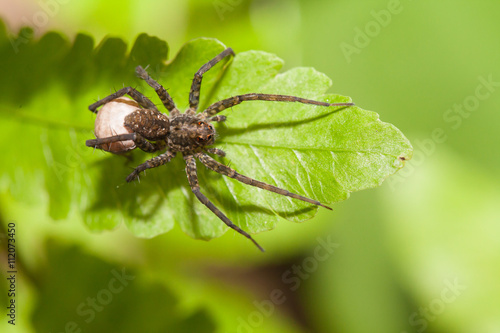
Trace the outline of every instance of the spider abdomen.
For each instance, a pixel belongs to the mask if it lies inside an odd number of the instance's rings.
[[[154,141],[161,140],[165,140],[169,134],[170,130],[170,122],[168,117],[162,113],[152,109],[138,109],[125,117],[124,124],[134,132],[139,134],[146,139]]]

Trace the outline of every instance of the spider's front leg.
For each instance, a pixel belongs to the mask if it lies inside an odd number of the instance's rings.
[[[222,150],[218,148],[210,148],[206,149],[206,151],[212,154],[214,154],[218,155],[222,157],[225,157],[226,155],[226,153]]]
[[[134,170],[131,174],[127,176],[126,181],[130,182],[136,179],[141,172],[146,170],[147,169],[154,168],[165,164],[171,161],[171,159],[175,157],[176,153],[175,152],[167,151],[167,152],[157,156],[143,163],[134,169]]]
[[[208,118],[208,121],[213,122],[222,122],[226,121],[227,117],[223,115],[218,115]]]
[[[228,226],[252,241],[263,253],[264,249],[246,232],[241,229],[237,226],[216,207],[207,197],[200,192],[200,187],[198,181],[196,165],[196,161],[192,155],[185,155],[184,158],[186,162],[186,172],[190,186],[192,191],[200,202],[202,203],[208,208],[221,220]]]
[[[233,169],[225,165],[218,162],[211,157],[203,153],[198,153],[194,155],[206,166],[210,169],[216,172],[237,180],[245,184],[257,187],[265,190],[296,199],[326,208],[331,210],[333,209],[329,207],[316,200],[311,199],[288,191],[284,189],[262,182],[240,174]]]
[[[207,117],[211,117],[224,110],[232,107],[241,103],[245,101],[265,101],[288,102],[298,102],[304,104],[309,104],[329,107],[332,106],[353,106],[355,103],[330,103],[317,101],[294,96],[284,95],[269,94],[249,93],[250,94],[239,95],[228,98],[217,102],[211,105],[203,112]],[[216,118],[213,117],[209,119]]]

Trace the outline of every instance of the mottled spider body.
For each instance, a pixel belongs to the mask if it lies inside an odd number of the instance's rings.
[[[187,153],[196,151],[203,148],[214,144],[215,134],[215,130],[213,125],[205,120],[204,114],[197,114],[193,115],[187,114],[179,114],[179,115],[172,117],[170,130],[171,130],[168,140],[168,145],[171,151]]]
[[[140,108],[126,116],[124,120],[124,125],[129,128],[134,132],[141,135],[143,137],[148,140],[155,141],[164,140],[168,139],[170,131],[170,121],[167,115],[153,109],[144,109]]]
[[[179,153],[183,155],[186,165],[186,172],[189,184],[194,196],[224,222],[228,226],[251,240],[259,249],[263,251],[262,247],[247,233],[234,224],[205,196],[201,193],[197,175],[196,159],[213,171],[234,179],[242,183],[330,209],[330,208],[317,201],[251,178],[240,174],[233,169],[213,159],[207,153],[225,156],[225,152],[217,148],[209,148],[215,141],[216,133],[212,122],[221,122],[226,120],[226,116],[216,114],[222,111],[246,101],[260,100],[265,101],[294,102],[324,106],[350,106],[354,103],[329,103],[316,101],[293,96],[251,93],[232,97],[214,103],[202,112],[197,114],[200,89],[203,76],[210,68],[226,57],[234,55],[232,49],[228,48],[204,65],[195,73],[190,92],[189,99],[190,107],[183,114],[177,109],[174,102],[166,90],[157,82],[149,77],[148,73],[139,65],[136,69],[137,75],[144,80],[155,90],[166,109],[170,112],[169,116],[158,111],[156,105],[138,91],[131,87],[126,87],[104,98],[89,106],[90,111],[97,113],[97,108],[104,105],[103,110],[110,104],[120,101],[124,103],[133,103],[136,107],[127,109],[129,113],[123,118],[123,124],[119,124],[120,131],[106,135],[96,133],[97,138],[86,142],[86,146],[98,148],[110,151],[111,144],[116,143],[132,142],[136,146],[128,144],[124,151],[137,148],[147,152],[164,151],[163,153],[141,164],[126,178],[127,182],[134,181],[143,170],[157,167],[167,163]],[[122,101],[125,93],[134,99]],[[96,118],[96,129],[107,125],[97,124]]]

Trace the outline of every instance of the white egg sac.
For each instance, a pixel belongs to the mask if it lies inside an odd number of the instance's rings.
[[[98,111],[95,122],[95,132],[96,138],[105,138],[117,135],[133,133],[132,130],[124,125],[124,120],[126,116],[140,108],[137,102],[127,97],[119,97],[106,104]],[[137,147],[132,140],[127,140],[125,141],[121,141],[101,144],[100,148],[106,151],[114,153],[124,153]]]

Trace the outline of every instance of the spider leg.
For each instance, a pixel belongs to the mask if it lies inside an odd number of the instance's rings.
[[[231,222],[231,220],[222,213],[207,197],[200,192],[200,187],[198,181],[196,166],[196,161],[192,155],[185,155],[184,158],[186,162],[186,171],[189,183],[192,191],[200,202],[204,204],[208,208],[221,220],[228,226],[252,241],[263,253],[264,249],[247,233]]]
[[[115,99],[127,94],[133,98],[138,104],[144,108],[151,108],[157,110],[155,104],[142,94],[135,89],[131,87],[125,87],[106,97],[94,103],[89,106],[89,110],[95,113],[97,113],[96,109],[100,106],[105,104]]]
[[[155,152],[164,148],[165,148],[165,145],[159,142],[151,142],[147,140],[143,137],[140,134],[136,133],[136,138],[134,141],[139,149],[143,150],[143,151],[151,153],[151,152]]]
[[[108,129],[114,136],[118,135],[115,130],[111,127],[112,126],[108,124]],[[124,141],[118,141],[120,145],[122,148],[122,149],[126,150],[126,148],[123,142]],[[94,134],[95,136],[95,133]],[[108,147],[109,149],[109,146]]]
[[[208,117],[213,116],[218,113],[226,109],[239,104],[245,101],[252,101],[256,100],[265,101],[296,102],[323,106],[351,106],[355,103],[329,103],[312,100],[298,97],[294,96],[282,95],[266,94],[250,93],[248,94],[240,95],[231,97],[217,102],[209,106],[203,113]]]
[[[150,159],[136,167],[132,173],[127,176],[126,181],[130,182],[137,178],[140,173],[141,172],[147,169],[154,168],[165,164],[169,162],[177,154],[174,152],[168,151],[166,152],[151,159]]]
[[[137,76],[146,81],[148,85],[155,89],[156,92],[166,109],[172,113],[173,116],[180,113],[177,108],[172,98],[163,86],[156,81],[150,77],[146,70],[140,66],[136,66],[136,72]]]
[[[211,68],[223,59],[228,56],[233,55],[234,57],[234,53],[231,48],[227,48],[207,63],[202,66],[195,74],[193,79],[189,97],[190,108],[185,112],[191,114],[195,114],[198,107],[199,101],[200,91],[203,74],[207,72]]]
[[[154,152],[164,148],[164,145],[157,143],[153,143],[143,138],[140,134],[136,133],[127,133],[129,134],[124,134],[112,136],[104,138],[99,138],[90,140],[86,140],[86,146],[101,149],[101,144],[107,144],[115,142],[131,140],[135,143],[138,148],[146,152]]]
[[[332,210],[333,209],[315,200],[296,194],[272,185],[256,180],[238,173],[233,169],[225,165],[218,162],[211,157],[203,153],[198,153],[194,155],[206,166],[210,169],[216,172],[237,180],[245,184],[257,187],[265,190],[296,199],[313,204]]]
[[[223,115],[216,115],[218,116],[214,116],[207,119],[208,121],[213,122],[222,122],[226,121],[227,117]]]
[[[226,153],[222,150],[218,148],[210,148],[206,149],[206,151],[212,154],[214,154],[218,155],[222,157],[225,157],[226,155]]]
[[[88,140],[86,140],[86,146],[100,149],[100,145],[110,143],[121,141],[134,140],[136,139],[136,133],[130,133],[128,134],[124,134],[112,136],[104,138],[99,138]]]

